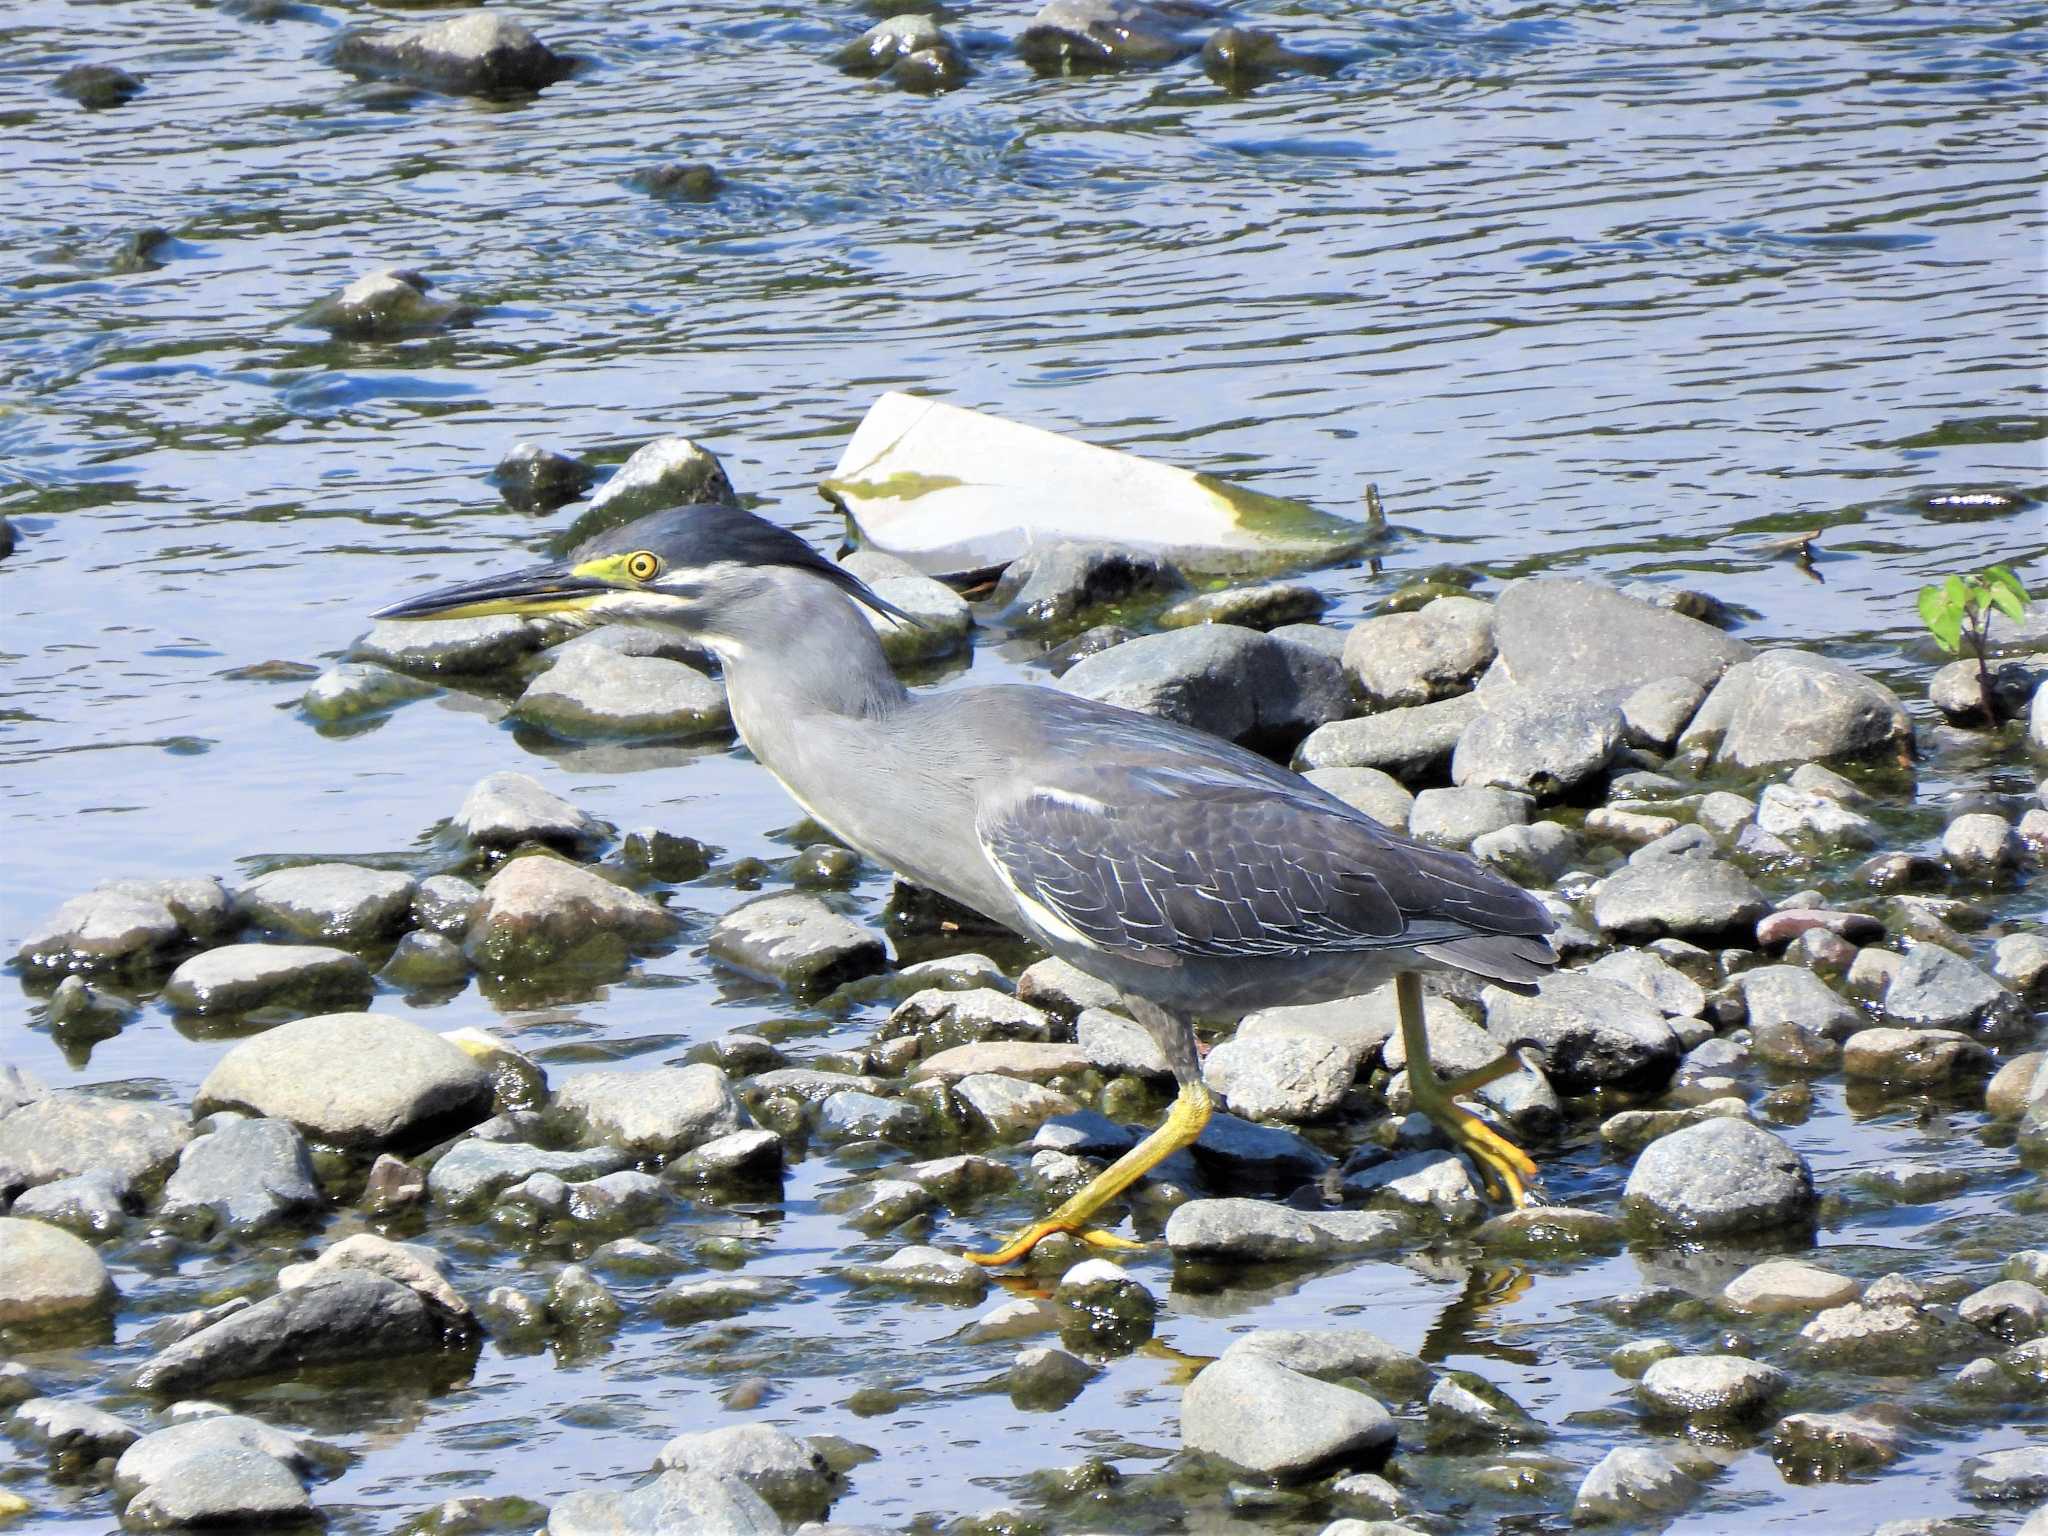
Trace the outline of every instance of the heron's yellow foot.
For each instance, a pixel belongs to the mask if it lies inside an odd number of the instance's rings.
[[[1164,1123],[1044,1219],[1029,1225],[993,1252],[965,1254],[971,1261],[988,1266],[1008,1265],[1025,1257],[1041,1241],[1056,1232],[1072,1233],[1091,1246],[1116,1250],[1140,1249],[1145,1245],[1089,1226],[1089,1219],[1173,1153],[1196,1141],[1214,1109],[1208,1090],[1197,1082],[1183,1085]]]
[[[1414,1105],[1444,1132],[1457,1150],[1469,1156],[1478,1167],[1489,1193],[1520,1207],[1529,1203],[1527,1185],[1537,1179],[1540,1170],[1526,1154],[1478,1117],[1455,1102],[1456,1097],[1522,1068],[1520,1058],[1512,1052],[1493,1064],[1447,1084],[1436,1076],[1428,1052],[1420,979],[1411,972],[1396,978],[1396,998],[1406,1053],[1410,1090]]]

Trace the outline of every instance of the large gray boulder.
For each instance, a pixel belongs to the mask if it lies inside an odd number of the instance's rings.
[[[245,1235],[320,1206],[324,1202],[304,1139],[292,1125],[279,1119],[236,1120],[187,1144],[163,1192],[159,1213],[165,1221],[203,1231],[218,1229]]]
[[[1744,1119],[1716,1118],[1688,1126],[1652,1142],[1639,1156],[1625,1187],[1624,1206],[1632,1220],[1667,1236],[1696,1240],[1726,1239],[1811,1226],[1817,1201],[1811,1171],[1802,1156],[1775,1135]]]
[[[1583,687],[1560,685],[1546,688],[1520,688],[1482,695],[1485,709],[1460,736],[1452,758],[1451,776],[1458,786],[1488,787],[1525,793],[1544,801],[1570,797],[1603,779],[1624,744],[1622,712],[1614,700],[1587,693]]]
[[[1532,577],[1508,583],[1494,605],[1494,631],[1499,654],[1495,681],[1530,687],[1570,686],[1584,693],[1621,694],[1667,678],[1681,677],[1711,681],[1754,654],[1749,646],[1708,625],[1625,595],[1607,585],[1578,578]]]
[[[730,911],[716,926],[707,945],[712,957],[744,973],[801,991],[824,991],[885,969],[888,962],[888,949],[880,937],[833,910],[819,898],[801,893],[777,893],[753,899]]]
[[[1714,688],[1679,741],[1679,753],[1710,767],[1754,773],[1777,766],[1910,750],[1913,739],[1912,725],[1900,701],[1888,688],[1843,663],[1803,652],[1772,651],[1732,668]]]
[[[745,1127],[748,1119],[721,1069],[705,1062],[681,1067],[586,1071],[565,1081],[558,1091],[551,1111],[565,1121],[584,1142],[614,1146],[638,1156],[673,1156]]]
[[[197,878],[157,881],[115,880],[64,903],[20,943],[16,958],[24,970],[52,973],[150,968],[184,946],[216,941],[230,931],[240,919],[233,901],[216,880]]]
[[[193,1132],[185,1114],[157,1105],[94,1095],[63,1093],[36,1098],[0,1117],[0,1198],[28,1188],[89,1173],[108,1175],[123,1193],[168,1171]]]
[[[1367,618],[1348,632],[1343,653],[1344,664],[1367,703],[1377,709],[1414,706],[1467,692],[1495,655],[1492,606],[1468,597],[1443,597],[1418,610]]]
[[[373,944],[396,935],[409,922],[416,881],[405,874],[334,862],[287,867],[259,877],[237,891],[236,904],[253,926],[313,942],[355,946]]]
[[[533,855],[510,860],[490,879],[464,939],[464,951],[479,968],[495,975],[525,975],[557,965],[592,961],[619,963],[628,951],[660,945],[674,937],[681,922],[659,904],[579,866],[551,856]]]
[[[1342,667],[1317,652],[1259,631],[1226,624],[1209,624],[1143,636],[1082,659],[1059,679],[1059,686],[1077,695],[1160,716],[1239,742],[1290,745],[1310,730],[1351,713],[1350,688]]]
[[[160,999],[176,1012],[198,1014],[245,1012],[263,1008],[295,1007],[315,1009],[366,1005],[375,987],[363,958],[345,950],[319,945],[232,944],[203,952],[180,963],[164,986]]]
[[[370,1150],[423,1144],[479,1121],[490,1113],[494,1093],[490,1074],[455,1045],[407,1021],[377,1013],[343,1013],[292,1021],[237,1044],[205,1078],[194,1101],[196,1114],[225,1109],[286,1120],[315,1140],[344,1148]]]
[[[473,10],[418,28],[361,30],[345,34],[335,46],[334,63],[343,70],[366,76],[392,77],[449,94],[494,96],[537,91],[568,76],[574,64],[552,51],[520,23],[486,10]]]
[[[106,1268],[92,1247],[71,1233],[39,1221],[0,1216],[0,1327],[74,1322],[99,1316],[112,1308],[115,1290]]]
[[[733,727],[723,684],[685,663],[657,656],[637,656],[599,646],[565,647],[556,663],[527,686],[512,708],[516,718],[572,741],[596,738],[696,738],[728,734]]]
[[[2019,997],[1974,963],[1942,945],[1916,942],[1909,946],[1904,961],[1884,996],[1883,1010],[1888,1021],[1901,1025],[1962,1031],[1997,1040],[2020,1038],[2028,1028],[2028,1011]]]
[[[1260,1352],[1233,1348],[1200,1372],[1184,1391],[1181,1413],[1182,1444],[1189,1450],[1206,1453],[1257,1475],[1283,1482],[1305,1481],[1333,1468],[1376,1465],[1387,1457],[1396,1439],[1394,1422],[1383,1406],[1369,1395],[1305,1375]]]

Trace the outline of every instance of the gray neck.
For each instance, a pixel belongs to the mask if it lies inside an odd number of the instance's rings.
[[[756,758],[787,782],[793,782],[784,765],[799,766],[817,738],[819,725],[882,721],[901,710],[912,697],[889,667],[876,632],[853,600],[815,578],[793,571],[759,571],[762,581],[743,599],[719,614],[716,630],[704,636],[721,659],[736,729]]]

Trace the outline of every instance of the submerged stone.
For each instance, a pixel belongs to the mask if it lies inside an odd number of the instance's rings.
[[[547,47],[522,24],[490,11],[474,10],[420,28],[361,30],[345,34],[335,46],[334,61],[341,69],[361,75],[393,77],[451,95],[502,95],[538,91],[568,76],[574,65]]]

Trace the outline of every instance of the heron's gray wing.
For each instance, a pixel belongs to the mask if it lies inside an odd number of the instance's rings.
[[[1088,947],[1163,964],[1182,958],[1252,957],[1441,944],[1494,935],[1541,936],[1555,924],[1532,896],[1465,858],[1394,834],[1306,783],[1272,771],[1248,776],[1218,753],[1218,761],[1162,766],[1107,763],[1060,772],[1057,785],[1032,785],[986,808],[977,827],[989,859],[1029,916],[1051,934]]]

